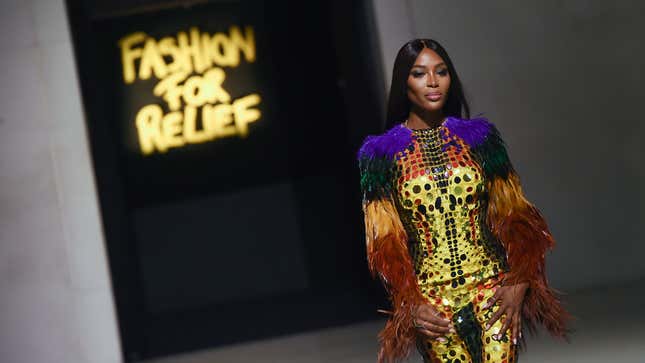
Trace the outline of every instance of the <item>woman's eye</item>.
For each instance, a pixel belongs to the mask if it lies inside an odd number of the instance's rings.
[[[437,73],[439,75],[444,76],[448,74],[448,70],[446,69],[440,69],[442,70],[438,70]]]
[[[413,77],[418,78],[422,76],[423,76],[424,73],[422,72],[420,72],[416,71],[418,72],[413,72],[411,73]]]

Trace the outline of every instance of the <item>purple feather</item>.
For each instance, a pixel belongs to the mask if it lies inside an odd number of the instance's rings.
[[[464,140],[470,147],[475,147],[481,144],[485,139],[491,128],[491,124],[487,119],[483,117],[471,119],[470,120],[462,119],[450,116],[447,119],[445,124],[452,133],[456,134]]]
[[[401,124],[397,124],[382,135],[368,135],[358,152],[358,158],[367,157],[371,158],[387,156],[391,158],[397,153],[404,150],[412,141],[412,131]],[[470,119],[464,119],[450,116],[445,120],[445,125],[450,131],[463,139],[469,146],[474,147],[478,146],[485,140],[491,129],[492,125],[485,117],[481,117]]]
[[[358,158],[365,157],[373,158],[376,157],[384,157],[382,156],[392,157],[397,153],[405,149],[410,144],[411,140],[412,131],[401,124],[397,124],[382,135],[371,135],[366,138],[358,153]]]

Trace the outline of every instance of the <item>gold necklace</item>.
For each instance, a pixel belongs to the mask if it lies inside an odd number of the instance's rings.
[[[442,122],[436,127],[432,128],[433,127],[430,127],[422,129],[414,129],[417,130],[438,130],[444,123],[447,119],[448,118],[444,118]],[[404,123],[404,126],[409,129],[408,123],[409,119],[406,119]],[[409,130],[414,130],[412,129],[411,129]]]

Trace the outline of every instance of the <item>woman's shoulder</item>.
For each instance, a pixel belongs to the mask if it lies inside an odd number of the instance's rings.
[[[359,149],[357,155],[358,159],[369,158],[392,158],[397,153],[405,149],[410,144],[411,140],[412,131],[401,124],[397,124],[380,134],[366,136]]]
[[[368,135],[363,141],[358,151],[357,155],[358,159],[391,158],[397,153],[404,150],[410,143],[412,138],[412,131],[401,123],[399,123],[380,134],[372,135]],[[502,141],[498,130],[495,124],[485,117],[477,117],[468,119],[450,116],[446,118],[445,125],[450,132],[460,137],[469,145],[473,148],[484,147],[489,144],[500,144]]]
[[[472,147],[476,147],[480,146],[488,141],[491,141],[491,137],[495,138],[499,138],[499,132],[496,127],[495,124],[485,117],[478,117],[470,119],[466,119],[450,116],[446,120],[445,125],[451,132],[463,139],[466,143]]]
[[[495,124],[484,117],[479,117],[472,119],[467,119],[449,118],[446,123],[449,130],[463,139],[470,147],[475,157],[483,168],[487,177],[491,178],[498,176],[506,178],[513,169],[507,152],[505,143],[502,138]]]

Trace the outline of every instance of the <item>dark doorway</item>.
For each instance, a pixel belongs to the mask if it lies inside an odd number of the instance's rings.
[[[368,1],[345,2],[237,1],[101,1],[67,0],[93,157],[125,361],[135,361],[179,352],[348,323],[377,317],[376,308],[383,305],[381,289],[367,275],[355,153],[363,136],[381,129],[383,96],[379,57]],[[241,48],[238,61],[224,60],[199,68],[194,57],[191,71],[175,85],[185,91],[176,105],[156,89],[179,71],[173,66],[172,46],[178,49],[182,31],[188,42],[204,38],[217,43],[215,33],[227,38],[218,49],[223,53],[228,41],[241,35],[238,44],[248,44],[252,30],[253,58]],[[190,105],[199,95],[199,87],[187,92],[190,77],[199,83],[218,73],[226,77],[217,86],[230,97],[220,96]],[[252,94],[245,107],[251,113],[237,114],[234,102]],[[129,53],[124,53],[125,38],[132,40]],[[141,117],[145,106],[154,111]],[[237,122],[256,117],[245,125]]]

